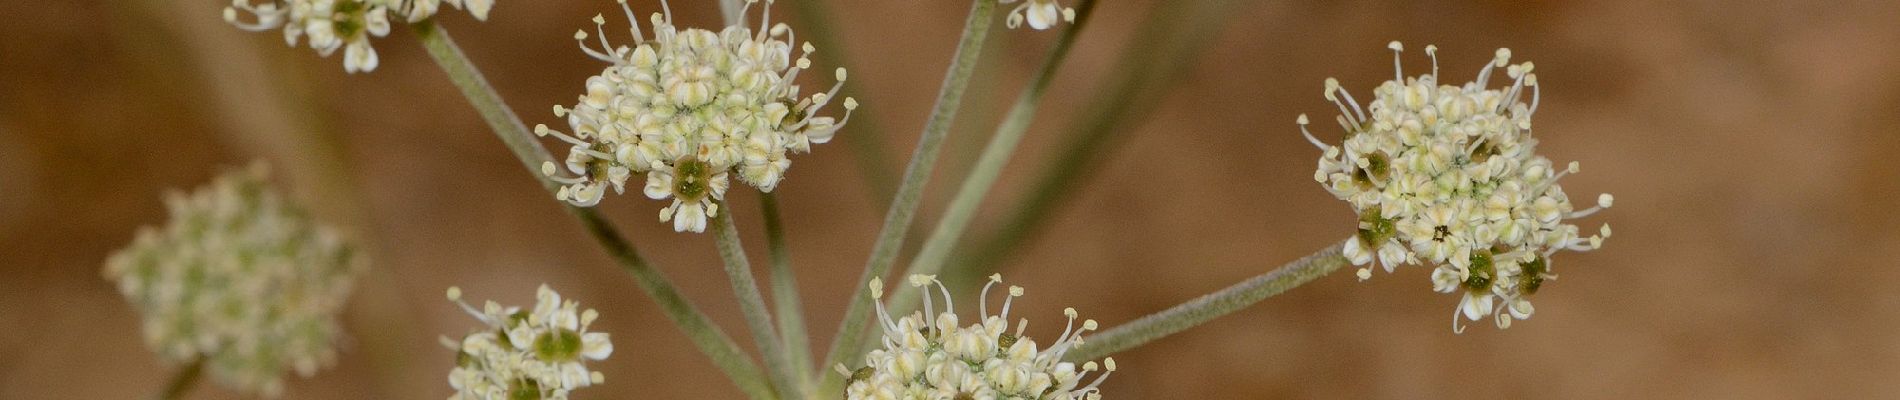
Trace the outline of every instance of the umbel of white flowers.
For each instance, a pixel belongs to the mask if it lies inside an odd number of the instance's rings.
[[[444,2],[467,10],[479,20],[486,20],[495,0],[266,0],[260,4],[251,4],[251,0],[232,0],[232,5],[223,9],[223,19],[239,28],[248,31],[263,31],[282,27],[287,45],[296,46],[300,37],[308,37],[308,46],[326,58],[340,47],[345,48],[344,65],[347,72],[370,72],[378,66],[379,58],[370,43],[370,37],[383,37],[389,33],[392,16],[413,23],[432,17]],[[241,18],[240,14],[248,14],[249,18]]]
[[[894,320],[881,303],[883,284],[880,278],[870,282],[871,296],[877,302],[878,325],[883,329],[882,347],[865,355],[865,366],[854,371],[838,364],[836,370],[847,377],[846,399],[1017,399],[1050,400],[1101,399],[1099,386],[1117,367],[1113,358],[1107,358],[1099,365],[1091,360],[1079,366],[1061,359],[1067,352],[1083,344],[1082,334],[1098,327],[1092,318],[1076,325],[1077,312],[1073,308],[1065,309],[1068,325],[1046,349],[1022,334],[1028,321],[1023,318],[1012,330],[1008,320],[1012,300],[1023,295],[1023,288],[1009,285],[1006,299],[997,314],[991,314],[987,304],[989,289],[1002,282],[1000,274],[991,276],[979,300],[980,321],[961,327],[949,291],[932,275],[912,275],[909,280],[914,287],[937,286],[943,297],[943,313],[936,313],[928,288],[923,291],[923,310]],[[1084,374],[1104,370],[1085,386]]]
[[[604,360],[612,354],[613,346],[607,333],[590,332],[589,327],[599,316],[594,309],[579,311],[577,302],[563,299],[544,284],[538,287],[535,306],[529,311],[488,301],[480,310],[462,301],[460,288],[450,287],[446,297],[485,325],[458,340],[444,337],[440,339],[447,348],[457,351],[456,366],[449,374],[449,384],[457,391],[449,400],[512,400],[535,399],[565,400],[573,389],[604,383],[604,376],[599,372],[589,370],[584,362]]]
[[[561,168],[551,161],[543,165],[543,173],[564,184],[556,197],[582,207],[598,204],[609,188],[621,194],[632,175],[645,174],[645,194],[654,200],[673,200],[658,216],[662,222],[671,221],[676,231],[704,232],[708,217],[717,215],[732,175],[763,191],[773,191],[791,165],[788,152],[809,152],[812,144],[829,142],[857,106],[855,99],[844,98],[845,117],[838,119],[817,114],[834,99],[847,74],[843,68],[835,70],[836,83],[829,90],[802,97],[795,79],[812,65],[807,57],[816,48],[804,42],[801,54],[793,58],[794,33],[786,24],[771,24],[769,1],[755,31],[741,22],[717,32],[700,29],[675,29],[670,11],[651,15],[652,38],[643,34],[625,1],[619,5],[631,23],[632,45],[613,46],[606,38],[604,16],[593,17],[599,49],[592,48],[586,30],[576,31],[575,38],[586,55],[612,64],[586,82],[586,92],[573,107],[554,106],[554,115],[566,118],[571,132],[561,132],[540,124],[534,128],[537,135],[553,136],[573,146]],[[747,11],[758,1],[747,0]]]
[[[290,368],[307,377],[335,360],[332,344],[340,333],[335,318],[351,290],[351,280],[366,264],[335,232],[316,225],[305,213],[270,191],[262,164],[251,168],[227,173],[208,186],[188,194],[172,193],[166,199],[170,222],[166,226],[141,228],[132,244],[109,258],[103,273],[141,314],[145,342],[171,364],[199,360],[217,381],[233,390],[273,397],[282,391],[281,375]]]
[[[1453,331],[1461,332],[1458,315],[1472,321],[1495,314],[1497,327],[1508,328],[1512,320],[1529,318],[1534,311],[1530,299],[1545,281],[1555,279],[1551,256],[1560,250],[1585,251],[1598,248],[1611,233],[1608,224],[1601,226],[1597,235],[1582,237],[1573,221],[1612,206],[1613,196],[1601,194],[1595,207],[1576,211],[1557,180],[1579,169],[1575,161],[1560,170],[1537,152],[1531,119],[1538,107],[1540,88],[1531,62],[1509,65],[1510,50],[1500,48],[1472,82],[1456,85],[1440,84],[1435,45],[1424,48],[1433,61],[1432,73],[1406,78],[1398,57],[1404,47],[1397,41],[1388,44],[1395,54],[1395,78],[1373,89],[1374,100],[1363,108],[1333,79],[1326,79],[1324,96],[1341,111],[1336,120],[1346,133],[1342,146],[1326,145],[1306,129],[1309,121],[1303,113],[1297,121],[1309,141],[1323,152],[1314,176],[1332,195],[1347,202],[1358,216],[1357,233],[1346,240],[1342,253],[1357,266],[1377,262],[1389,273],[1399,264],[1426,263],[1437,265],[1431,276],[1435,291],[1463,294],[1453,316]],[[1512,81],[1500,88],[1488,88],[1490,76],[1500,67]],[[1370,266],[1357,272],[1362,280],[1370,277]],[[1527,91],[1531,102],[1521,102]]]

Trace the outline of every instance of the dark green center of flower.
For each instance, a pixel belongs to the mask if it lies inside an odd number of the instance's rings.
[[[1467,290],[1474,291],[1488,290],[1495,276],[1495,268],[1492,258],[1492,253],[1488,250],[1479,250],[1472,253],[1468,269],[1469,275],[1463,283]]]
[[[1363,211],[1360,217],[1360,226],[1357,233],[1359,237],[1367,246],[1376,248],[1380,244],[1384,243],[1396,234],[1396,226],[1393,220],[1382,217],[1378,209]]]
[[[1353,176],[1356,183],[1365,188],[1371,188],[1386,181],[1390,174],[1390,163],[1389,158],[1383,151],[1376,151],[1364,156],[1367,162],[1365,167],[1355,169]]]
[[[578,332],[566,329],[557,328],[547,332],[543,333],[536,337],[533,346],[538,357],[543,360],[557,362],[577,360],[581,356],[582,340]]]
[[[706,162],[690,158],[677,162],[675,169],[674,191],[677,198],[683,201],[692,202],[704,200],[710,190],[709,184],[712,167]]]
[[[365,23],[355,16],[360,15],[365,6],[362,2],[345,0],[336,2],[332,9],[334,13],[343,17],[334,19],[332,25],[338,37],[347,39],[353,36],[360,30],[365,29]]]
[[[471,368],[478,362],[474,356],[466,352],[458,351],[456,357],[456,364],[458,367]]]
[[[1470,156],[1471,163],[1484,163],[1492,156],[1500,154],[1500,150],[1488,140],[1481,143],[1478,147],[1474,149]]]
[[[999,335],[998,339],[999,351],[1003,351],[1013,346],[1019,339],[1017,336],[1012,335],[1005,333]]]
[[[863,368],[857,368],[856,372],[851,372],[851,377],[845,377],[844,385],[850,385],[855,381],[870,381],[870,376],[873,373],[878,373],[878,370],[869,366],[863,366]]]
[[[531,379],[524,379],[511,384],[509,390],[509,399],[514,400],[537,400],[542,399],[542,391],[538,382]]]
[[[1541,256],[1535,258],[1529,262],[1520,264],[1523,270],[1524,276],[1524,280],[1520,288],[1521,292],[1525,294],[1535,294],[1545,279],[1544,275],[1548,270],[1547,260]]]
[[[518,311],[508,316],[506,323],[496,332],[499,339],[500,344],[505,347],[512,347],[513,344],[507,333],[507,329],[526,322],[529,318],[529,314],[524,311]]]

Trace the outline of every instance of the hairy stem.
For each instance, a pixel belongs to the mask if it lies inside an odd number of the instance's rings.
[[[995,231],[986,234],[969,251],[958,252],[960,261],[946,269],[946,282],[971,282],[993,272],[1014,252],[1032,242],[1059,208],[1114,152],[1118,139],[1142,124],[1156,107],[1150,106],[1169,89],[1214,41],[1214,37],[1226,24],[1236,7],[1252,2],[1230,1],[1197,4],[1201,11],[1190,13],[1195,7],[1173,3],[1157,3],[1147,20],[1133,37],[1138,38],[1123,51],[1127,54],[1114,69],[1118,78],[1100,85],[1083,117],[1067,129],[1068,140],[1059,146],[1061,154],[1050,157],[1023,199],[1013,202],[1019,206],[1004,216]],[[1153,53],[1154,57],[1134,56]]]
[[[162,391],[153,398],[160,400],[171,400],[181,398],[193,388],[203,373],[203,358],[198,358],[179,368],[174,374]]]
[[[905,275],[920,274],[932,275],[938,273],[973,218],[979,205],[995,184],[1035,116],[1040,101],[1082,30],[1086,27],[1095,4],[1096,0],[1084,0],[1077,5],[1076,22],[1064,30],[1054,47],[1034,78],[1022,92],[989,141],[929,237],[911,263]],[[918,287],[899,284],[890,300],[891,315],[907,315],[915,308],[918,301]]]
[[[1149,342],[1193,327],[1242,309],[1333,272],[1350,263],[1340,253],[1339,245],[1333,245],[1269,272],[1165,310],[1087,337],[1086,345],[1077,347],[1065,355],[1066,360],[1091,360],[1145,344]]]
[[[772,292],[782,348],[789,358],[789,366],[794,369],[796,381],[800,386],[809,386],[812,378],[812,357],[807,329],[803,315],[802,304],[790,258],[776,196],[771,193],[762,193],[761,200],[771,265]],[[800,387],[800,394],[809,391],[810,387]]]
[[[670,320],[742,390],[754,399],[776,399],[762,374],[733,341],[679,292],[663,273],[646,262],[623,236],[593,209],[566,205],[566,209],[580,220],[588,232],[621,267],[632,275],[640,286],[660,307]],[[559,184],[541,175],[540,164],[555,160],[542,146],[466,57],[446,31],[429,19],[412,25],[412,29],[432,57],[495,133],[549,193],[558,191]]]
[[[713,229],[719,254],[724,262],[725,268],[745,321],[765,361],[768,378],[773,380],[781,398],[797,398],[802,385],[795,382],[790,378],[789,358],[782,350],[761,291],[755,279],[730,210],[716,214]]]
[[[867,284],[874,278],[883,276],[894,262],[911,224],[924,188],[934,169],[943,141],[960,106],[962,98],[993,22],[997,0],[974,0],[954,57],[935,104],[875,243],[872,253],[851,297],[824,365],[831,365],[862,353],[864,328],[871,307]],[[843,378],[834,374],[825,374],[822,394],[841,392]]]

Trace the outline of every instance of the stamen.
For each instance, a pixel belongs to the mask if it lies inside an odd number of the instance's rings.
[[[1308,141],[1322,151],[1325,151],[1329,146],[1325,144],[1314,136],[1307,128],[1307,126],[1310,122],[1306,114],[1302,113],[1297,117],[1296,122],[1298,124],[1303,135]]]
[[[1531,87],[1533,96],[1530,106],[1528,110],[1527,116],[1533,116],[1536,112],[1539,103],[1541,92],[1541,87],[1537,82],[1536,76],[1533,74],[1528,76],[1527,81],[1528,79],[1527,85]]]
[[[1001,278],[1000,274],[994,274],[989,277],[989,282],[986,283],[980,293],[979,301],[980,312],[982,316],[987,317],[990,315],[987,310],[987,303],[988,293],[992,287],[1001,282]]]
[[[577,30],[574,36],[578,46],[584,53],[596,59],[607,62],[614,63],[618,63],[618,59],[603,52],[592,49],[586,42],[586,38],[590,35],[583,30]]]
[[[1405,83],[1402,69],[1401,57],[1403,49],[1403,46],[1401,42],[1395,40],[1388,43],[1388,48],[1394,52],[1395,82]]]
[[[604,52],[613,52],[614,47],[610,45],[604,32],[605,19],[600,13],[595,15],[592,22],[596,23],[596,29],[598,36],[598,40]],[[616,54],[616,59],[618,58]]]
[[[643,33],[640,30],[638,24],[639,20],[635,16],[628,4],[627,0],[617,0],[630,24],[629,31],[636,40],[635,45],[646,43]]]
[[[1451,322],[1454,334],[1462,334],[1464,328],[1459,326],[1459,322],[1462,310],[1462,303],[1458,307],[1454,307]]]

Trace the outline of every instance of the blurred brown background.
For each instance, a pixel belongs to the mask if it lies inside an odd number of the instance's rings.
[[[1446,76],[1469,77],[1499,46],[1535,63],[1548,90],[1537,120],[1543,155],[1584,165],[1565,187],[1582,204],[1607,190],[1621,201],[1583,226],[1610,221],[1619,233],[1599,252],[1562,254],[1561,279],[1537,297],[1538,315],[1503,332],[1481,324],[1459,337],[1447,325],[1456,298],[1431,292],[1425,268],[1409,268],[1362,283],[1343,272],[1188,332],[1118,355],[1122,370],[1105,384],[1109,398],[1866,398],[1900,394],[1900,268],[1900,192],[1900,2],[1620,1],[1616,2],[1238,2],[1230,12],[1172,14],[1194,25],[1225,24],[1204,54],[1171,60],[1136,44],[1138,26],[1170,7],[1218,7],[1209,2],[1105,1],[1042,108],[1043,112],[968,236],[980,239],[1014,203],[1124,56],[1186,66],[1183,74],[1149,97],[1089,179],[1072,183],[1050,226],[1005,262],[1008,280],[1031,289],[1017,311],[1048,330],[1068,305],[1111,326],[1220,288],[1345,238],[1353,217],[1310,180],[1316,152],[1296,133],[1295,114],[1331,115],[1320,82],[1333,75],[1359,94],[1392,75],[1387,40],[1405,40],[1410,73],[1424,71],[1423,44],[1438,44]],[[401,26],[375,44],[383,62],[373,74],[345,75],[340,59],[284,46],[279,32],[244,33],[219,21],[220,0],[8,1],[0,3],[0,128],[0,399],[139,399],[157,390],[171,371],[142,345],[134,312],[99,275],[104,257],[129,241],[136,226],[163,223],[162,191],[199,186],[225,166],[267,157],[291,191],[326,216],[372,240],[374,271],[361,280],[345,323],[351,334],[337,367],[289,383],[288,399],[446,398],[451,355],[434,338],[464,333],[475,323],[441,298],[444,287],[460,284],[471,298],[526,304],[542,281],[602,312],[597,330],[613,333],[617,354],[599,366],[609,384],[579,392],[578,399],[738,398],[739,394],[521,168]],[[910,152],[951,53],[967,2],[852,0],[826,3],[840,40],[816,45],[850,54],[850,88],[880,129],[856,123],[834,142],[798,158],[780,195],[817,349],[830,338],[885,210],[859,168],[849,141],[876,139],[894,172]],[[499,1],[490,23],[445,10],[445,24],[527,123],[557,123],[548,106],[571,103],[600,65],[574,49],[569,36],[599,12],[623,28],[611,1]],[[929,228],[1002,112],[1058,35],[1053,32],[1005,31],[1000,26],[917,224]],[[709,235],[675,234],[652,217],[661,204],[630,193],[600,205],[679,286],[742,343],[748,344]],[[730,200],[758,260],[764,260],[755,193],[741,189]],[[716,25],[713,3],[678,0],[673,8],[685,25]],[[191,398],[234,398],[230,392],[207,384]],[[325,167],[330,150],[349,161],[340,168]],[[654,1],[634,1],[641,14],[659,9]],[[774,13],[796,14],[787,0]]]

